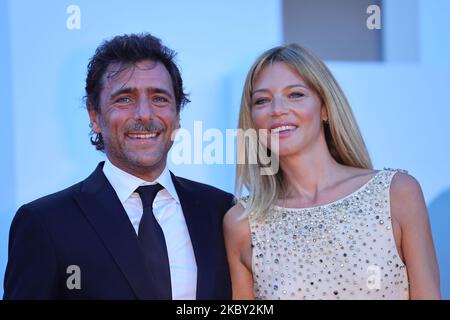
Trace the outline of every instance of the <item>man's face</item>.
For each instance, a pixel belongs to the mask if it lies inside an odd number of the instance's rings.
[[[103,77],[103,87],[100,97],[99,113],[93,110],[89,111],[92,128],[95,133],[101,133],[104,141],[106,155],[113,164],[125,171],[137,176],[144,177],[160,171],[165,167],[167,154],[173,143],[171,138],[173,131],[179,128],[179,115],[177,111],[173,87],[170,75],[162,63],[146,60],[131,65],[118,72],[120,65],[114,64],[109,66]]]

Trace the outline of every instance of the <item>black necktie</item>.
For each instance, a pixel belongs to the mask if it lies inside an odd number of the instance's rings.
[[[167,249],[164,234],[154,215],[152,205],[157,193],[164,188],[159,184],[143,186],[137,188],[136,191],[140,196],[143,207],[143,214],[139,225],[138,236],[140,242],[142,246],[148,267],[155,277],[155,282],[153,286],[159,294],[158,298],[167,300],[172,299],[170,271]]]

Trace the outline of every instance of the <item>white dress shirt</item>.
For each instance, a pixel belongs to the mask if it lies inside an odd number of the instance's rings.
[[[148,182],[126,172],[113,165],[109,160],[106,160],[103,168],[103,172],[115,191],[127,214],[137,234],[143,211],[142,203],[138,193],[134,191],[140,186],[158,183],[164,187],[156,196],[153,203],[153,210],[155,217],[162,229],[166,242],[170,267],[172,297],[175,301],[176,299],[191,300],[196,299],[197,273],[197,267],[194,253],[188,230],[177,193],[173,184],[170,173],[166,166],[159,177],[153,182]]]

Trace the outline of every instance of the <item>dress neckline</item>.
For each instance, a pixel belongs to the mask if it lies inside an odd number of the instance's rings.
[[[377,178],[381,172],[385,171],[383,170],[379,170],[375,172],[375,173],[370,179],[354,191],[334,201],[319,205],[310,207],[304,207],[300,208],[294,207],[286,207],[280,206],[273,204],[272,207],[277,210],[301,211],[318,209],[319,208],[327,207],[332,205],[343,201],[349,198],[363,190]]]

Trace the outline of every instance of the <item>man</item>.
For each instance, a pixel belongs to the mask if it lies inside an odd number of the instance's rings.
[[[4,299],[227,299],[231,297],[230,281],[222,234],[222,219],[225,212],[232,206],[233,196],[213,187],[174,176],[167,168],[167,154],[173,143],[172,134],[179,126],[179,110],[189,101],[183,91],[181,75],[174,61],[174,52],[161,44],[160,40],[148,34],[119,36],[103,43],[96,51],[89,64],[86,82],[86,101],[92,132],[95,136],[91,141],[97,149],[104,151],[107,157],[87,179],[67,189],[26,204],[19,209],[11,225],[8,263],[5,276]]]

